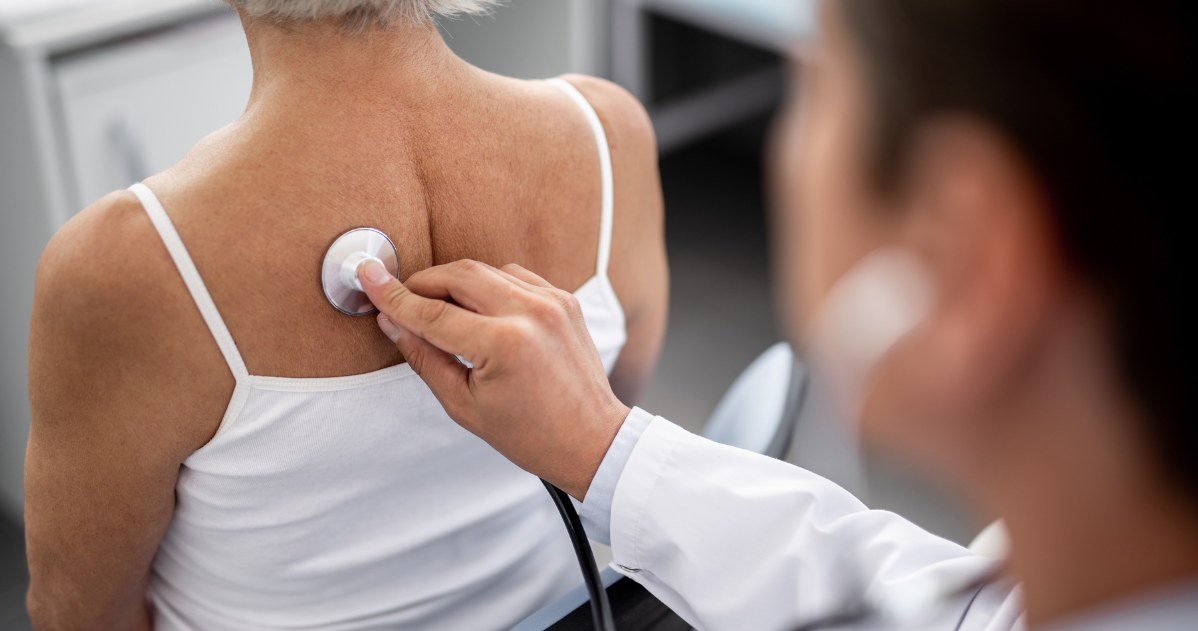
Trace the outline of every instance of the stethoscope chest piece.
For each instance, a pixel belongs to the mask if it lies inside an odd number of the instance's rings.
[[[394,277],[399,275],[399,255],[394,243],[381,231],[371,228],[358,228],[345,233],[336,239],[327,252],[322,264],[321,279],[325,296],[332,306],[345,315],[362,317],[377,312],[365,293],[357,277],[358,270],[362,264],[370,260],[379,261]]]

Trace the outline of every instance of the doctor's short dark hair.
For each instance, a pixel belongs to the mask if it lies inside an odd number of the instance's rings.
[[[1167,473],[1198,503],[1198,425],[1194,402],[1196,353],[1190,328],[1198,324],[1192,290],[1197,244],[1191,226],[1198,207],[1198,66],[1195,0],[841,0],[851,38],[863,53],[866,79],[873,92],[872,175],[881,192],[892,192],[900,180],[904,153],[918,124],[941,111],[974,115],[1001,132],[1032,169],[1047,197],[1062,248],[1077,272],[1099,291],[1116,331],[1111,345],[1127,388],[1145,414],[1145,431]]]

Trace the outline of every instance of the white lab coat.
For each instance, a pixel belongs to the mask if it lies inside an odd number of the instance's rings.
[[[866,589],[916,598],[916,594],[963,584],[984,573],[994,562],[926,531],[893,513],[869,510],[849,493],[824,478],[782,462],[708,441],[659,418],[646,426],[621,473],[611,505],[611,538],[614,563],[697,628],[715,630],[790,630],[816,618],[842,611]],[[918,629],[1012,630],[1024,627],[1018,588],[1008,584],[991,584],[977,593],[948,603]],[[1136,630],[1182,628],[1177,620],[1198,621],[1192,590],[1171,611],[1172,618],[1137,618]],[[1153,606],[1147,613],[1156,615],[1168,608]]]

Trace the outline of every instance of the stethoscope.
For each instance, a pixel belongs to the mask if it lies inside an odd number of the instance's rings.
[[[373,228],[358,228],[347,232],[338,237],[327,251],[320,269],[322,287],[327,300],[337,311],[349,316],[365,316],[374,314],[377,310],[366,295],[358,277],[359,269],[366,263],[372,261],[381,264],[394,276],[398,276],[400,268],[398,251],[392,240],[381,231]]]
[[[997,563],[976,578],[955,586],[933,586],[902,593],[873,594],[863,589],[864,596],[832,613],[801,625],[794,631],[813,631],[856,628],[866,624],[895,628],[917,629],[925,624],[930,616],[955,601],[968,599],[955,628],[960,628],[973,601],[983,589],[1002,580],[1004,563]],[[326,299],[340,313],[355,317],[375,314],[377,310],[366,295],[357,275],[361,266],[372,261],[381,264],[394,276],[399,276],[400,264],[397,247],[382,231],[372,228],[359,228],[341,234],[328,249],[321,265],[321,282]],[[614,617],[587,537],[571,499],[560,489],[544,483],[569,533],[589,593],[594,628],[604,631],[615,631]]]

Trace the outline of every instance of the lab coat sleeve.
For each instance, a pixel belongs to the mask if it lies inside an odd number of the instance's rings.
[[[963,547],[929,533],[892,513],[868,510],[857,498],[828,480],[784,462],[718,444],[692,434],[658,417],[645,427],[623,467],[611,505],[611,537],[614,564],[698,629],[786,630],[854,604],[866,590],[900,590],[914,586],[963,584],[986,571],[993,562],[973,554]],[[969,609],[968,619],[987,629],[1003,628],[985,612]],[[1006,593],[986,594],[990,610],[1011,606]]]
[[[591,540],[607,545],[611,543],[610,527],[611,509],[616,487],[627,463],[644,430],[655,419],[652,415],[639,408],[634,408],[625,420],[609,448],[590,485],[583,503],[577,505],[579,515],[585,530]]]

